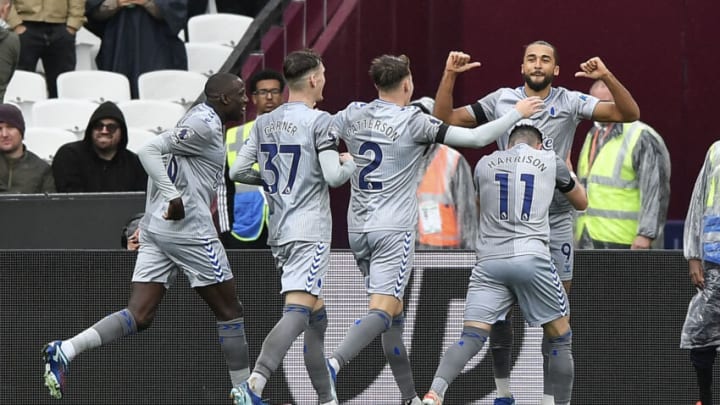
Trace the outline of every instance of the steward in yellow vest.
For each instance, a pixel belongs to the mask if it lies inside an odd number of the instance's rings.
[[[670,159],[667,149],[660,135],[648,125],[638,121],[631,123],[597,124],[587,135],[578,160],[578,177],[587,189],[588,209],[577,217],[575,233],[579,248],[645,248],[649,247],[662,248],[664,228],[669,200]]]

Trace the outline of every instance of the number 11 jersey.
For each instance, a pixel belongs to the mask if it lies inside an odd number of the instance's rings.
[[[549,209],[556,188],[563,193],[570,191],[575,184],[565,163],[552,151],[534,149],[526,144],[521,143],[507,150],[495,152],[482,158],[477,164],[475,169],[474,180],[479,202],[479,230],[476,251],[478,260],[507,258],[525,255],[537,255],[550,258],[549,244]]]

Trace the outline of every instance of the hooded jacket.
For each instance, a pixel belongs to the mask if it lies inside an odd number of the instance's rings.
[[[119,108],[112,102],[105,102],[96,109],[89,121],[83,140],[69,143],[62,146],[57,152],[53,160],[52,167],[57,191],[62,193],[79,192],[110,192],[133,191],[145,191],[147,184],[147,176],[136,154],[127,150],[128,134],[127,126],[123,115]],[[121,138],[115,156],[110,160],[105,160],[98,156],[94,148],[92,139],[93,127],[97,121],[108,118],[115,119],[120,124]]]

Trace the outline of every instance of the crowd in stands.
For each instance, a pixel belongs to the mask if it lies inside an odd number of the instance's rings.
[[[50,2],[35,0],[0,0],[0,98],[5,104],[0,105],[0,193],[100,192],[145,191],[147,177],[134,151],[151,137],[173,126],[201,92],[207,76],[218,71],[243,33],[242,29],[226,29],[229,40],[201,38],[202,27],[189,32],[188,19],[215,16],[243,18],[248,22],[264,6],[264,1],[114,0],[61,0]],[[89,54],[84,46],[93,43]],[[97,71],[84,70],[88,65]],[[92,61],[84,60],[88,55],[93,57]],[[172,85],[180,81],[184,86]],[[111,77],[109,72],[120,73]]]

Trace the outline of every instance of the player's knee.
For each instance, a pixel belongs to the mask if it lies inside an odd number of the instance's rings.
[[[150,328],[154,320],[155,315],[154,311],[149,313],[141,314],[133,314],[137,327],[137,331],[140,332]]]
[[[707,347],[692,349],[690,351],[690,360],[694,367],[704,369],[708,368],[712,368],[715,360],[716,354],[717,346],[710,346],[712,347]]]
[[[511,319],[501,321],[497,321],[494,325],[493,323],[490,334],[490,344],[491,349],[511,348],[513,340],[513,334],[512,323]]]

